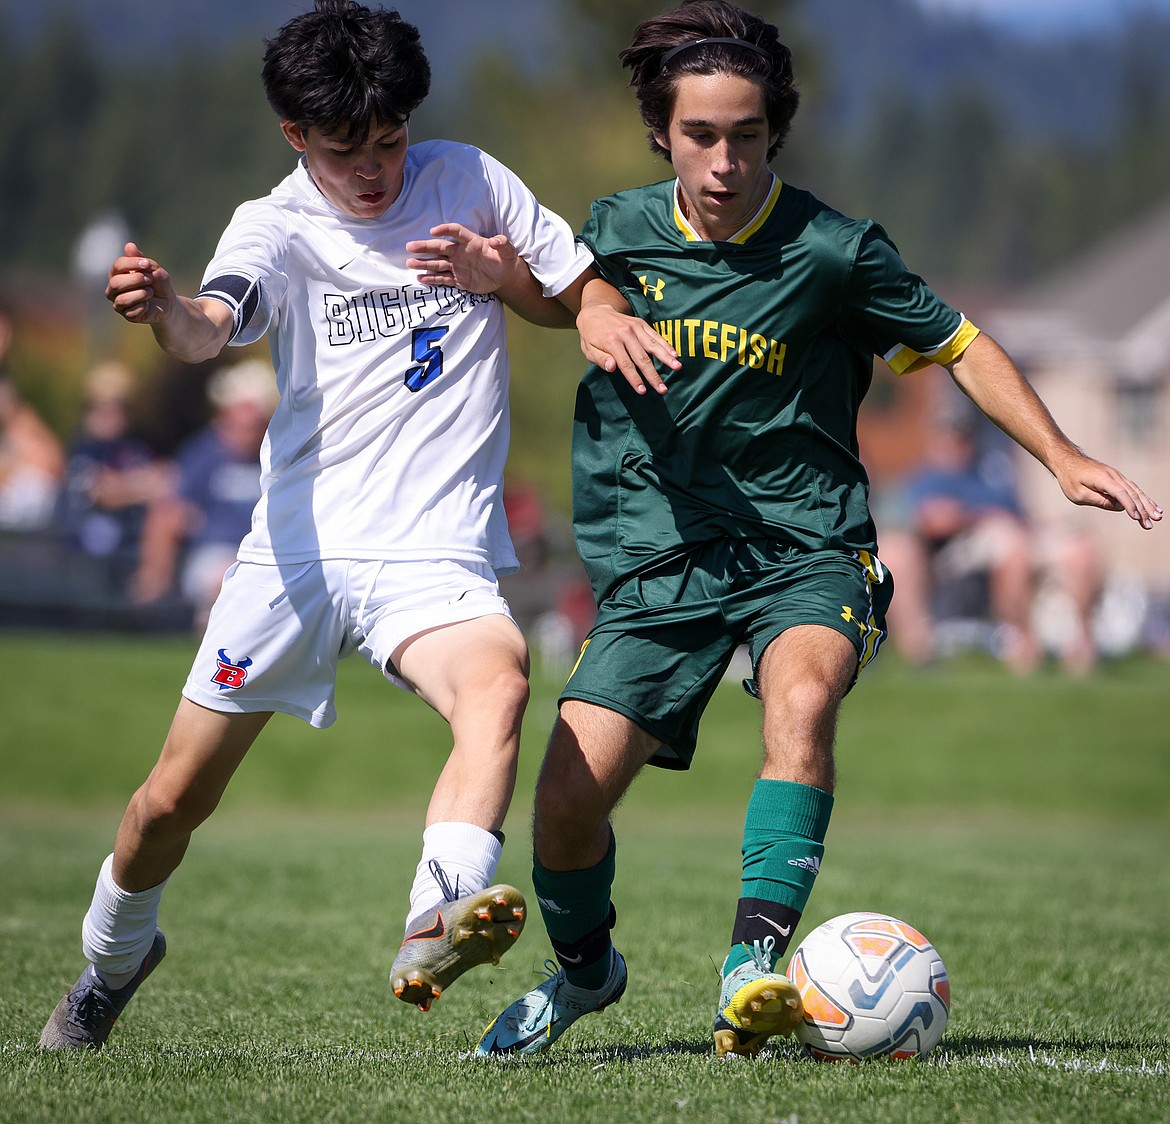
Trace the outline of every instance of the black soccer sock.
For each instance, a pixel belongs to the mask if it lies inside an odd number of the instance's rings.
[[[801,916],[800,911],[782,903],[762,898],[742,897],[738,902],[732,937],[733,948],[743,945],[751,946],[755,942],[763,943],[768,937],[773,939],[773,956],[777,959],[786,951]]]

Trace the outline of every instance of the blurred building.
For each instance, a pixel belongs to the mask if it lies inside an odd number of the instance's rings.
[[[1074,263],[1058,275],[1020,293],[988,313],[982,323],[1018,362],[1064,429],[1087,453],[1117,467],[1165,506],[1170,506],[1170,202],[1159,211]],[[1170,527],[1162,524],[1149,533],[1121,524],[1118,517],[1069,506],[1044,469],[1031,458],[1021,456],[1020,485],[1026,507],[1040,522],[1065,526],[1073,524],[1097,540],[1109,569],[1137,578],[1153,598],[1170,598]]]
[[[1170,507],[1170,205],[1083,255],[1057,274],[1017,293],[939,290],[945,298],[1000,341],[1024,371],[1065,432],[1089,454],[1117,467],[1165,506]],[[1023,508],[1038,536],[1040,554],[1072,541],[1093,547],[1106,582],[1095,613],[1095,633],[1102,652],[1119,654],[1140,646],[1170,654],[1170,523],[1146,533],[1123,516],[1071,505],[1039,463],[1009,442],[1007,450]],[[906,524],[905,483],[910,472],[924,457],[928,436],[938,417],[962,397],[946,377],[928,370],[894,379],[880,362],[858,425],[859,444],[872,484],[872,503],[881,541]],[[1068,607],[1041,587],[1035,614],[1053,641],[1068,616]]]

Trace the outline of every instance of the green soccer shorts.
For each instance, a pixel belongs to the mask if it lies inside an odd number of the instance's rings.
[[[667,768],[688,769],[695,750],[700,718],[739,645],[747,646],[754,672],[767,645],[788,627],[812,624],[833,628],[849,638],[858,652],[858,672],[876,653],[886,634],[885,617],[893,591],[892,579],[873,553],[862,551],[802,551],[767,540],[722,540],[703,543],[632,575],[604,600],[560,697],[597,704],[624,715],[664,743],[650,763]],[[755,695],[755,680],[745,680],[744,687]]]

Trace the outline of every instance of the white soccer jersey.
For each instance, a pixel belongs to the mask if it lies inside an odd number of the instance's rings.
[[[235,345],[252,343],[267,331],[281,397],[261,451],[263,492],[238,555],[243,561],[290,563],[327,558],[402,559],[456,558],[488,563],[502,574],[517,568],[502,503],[502,482],[509,437],[507,360],[504,309],[498,298],[421,285],[406,264],[405,242],[425,238],[436,224],[455,221],[483,235],[507,234],[550,298],[564,290],[593,260],[564,221],[542,207],[515,174],[473,146],[431,140],[408,148],[402,192],[384,216],[357,220],[339,211],[317,189],[303,161],[268,197],[239,206],[206,271],[200,296],[218,296],[236,311]]]

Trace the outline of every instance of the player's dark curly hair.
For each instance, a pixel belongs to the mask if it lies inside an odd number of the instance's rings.
[[[630,68],[643,122],[650,128],[650,149],[670,161],[670,154],[654,139],[654,131],[664,135],[668,132],[678,80],[682,75],[723,73],[738,75],[758,81],[763,87],[768,124],[779,137],[766,153],[769,160],[784,143],[799,102],[790,49],[779,41],[777,27],[723,0],[685,0],[678,8],[642,22],[635,30],[629,46],[619,54],[623,66]],[[663,64],[663,57],[679,45],[710,38],[736,38],[758,46],[764,53],[736,44],[707,43],[681,50]]]
[[[268,102],[279,118],[362,143],[375,122],[390,125],[405,121],[429,93],[430,68],[415,27],[403,21],[395,9],[370,9],[351,0],[315,0],[315,9],[292,18],[266,44],[262,78]]]

